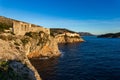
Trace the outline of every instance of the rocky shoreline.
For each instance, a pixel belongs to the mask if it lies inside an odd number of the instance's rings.
[[[0,75],[6,74],[8,75],[8,79],[5,80],[9,80],[9,78],[13,80],[16,80],[11,78],[16,76],[15,75],[19,77],[26,75],[25,77],[26,78],[21,80],[42,80],[39,75],[36,69],[32,65],[29,60],[29,59],[36,58],[51,58],[56,57],[61,55],[61,54],[58,47],[58,43],[68,43],[81,42],[85,41],[76,33],[66,32],[60,33],[62,34],[58,34],[54,36],[53,36],[50,34],[49,33],[49,29],[48,29],[41,27],[35,27],[36,29],[32,31],[34,28],[34,26],[31,30],[31,28],[27,28],[30,30],[29,32],[26,27],[31,27],[30,24],[18,21],[17,24],[23,24],[25,25],[25,29],[24,34],[20,35],[16,32],[17,34],[13,34],[15,33],[11,31],[11,27],[12,21],[15,21],[12,19],[10,19],[2,17],[2,19],[0,16],[0,23],[3,23],[1,24],[0,25],[0,46],[1,44],[0,49]],[[9,75],[11,74],[3,73],[5,72],[4,67],[8,68],[6,70],[7,72],[11,72],[12,71],[14,75]],[[6,28],[5,26],[10,26],[10,28]],[[4,77],[2,76],[0,76],[0,79]],[[10,71],[8,70],[12,68],[12,70]],[[19,29],[22,30],[24,29],[24,28]],[[23,31],[19,32],[19,33],[23,33],[21,32]],[[9,24],[10,22],[11,24]],[[15,25],[14,27],[16,27]],[[19,27],[21,27],[20,25]],[[12,29],[14,29],[13,27]],[[37,31],[35,31],[36,30],[37,29]],[[46,32],[47,30],[48,32]]]

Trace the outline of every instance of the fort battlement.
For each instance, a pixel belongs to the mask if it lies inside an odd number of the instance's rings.
[[[32,24],[24,22],[18,21],[13,21],[13,33],[16,35],[23,35],[27,32],[37,32],[42,31],[48,34],[50,34],[50,29],[41,27],[42,26],[39,26]]]
[[[8,18],[1,16],[0,17],[0,31],[3,32],[12,32],[16,35],[23,35],[27,32],[37,32],[42,31],[48,34],[50,34],[50,29],[46,28],[44,28],[44,27],[29,23],[17,20]]]

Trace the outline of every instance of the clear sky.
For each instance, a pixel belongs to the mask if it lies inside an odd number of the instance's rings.
[[[43,26],[49,28],[66,28],[79,32],[90,32],[96,34],[101,34],[111,32],[120,32],[120,0],[0,0],[0,14],[1,16],[5,16],[11,18],[28,22]]]

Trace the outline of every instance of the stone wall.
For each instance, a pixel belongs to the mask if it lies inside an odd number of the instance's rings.
[[[33,32],[37,32],[42,31],[48,34],[50,34],[50,29],[41,27],[42,26],[33,25],[33,23],[31,26],[31,30],[29,31]]]
[[[13,21],[13,33],[17,35],[23,35],[27,32],[29,32],[31,28],[31,24],[25,23],[26,22]]]
[[[50,34],[50,29],[41,27],[41,26],[34,25],[29,23],[18,21],[13,21],[13,33],[16,35],[23,35],[27,32],[37,32],[42,31],[48,34]]]
[[[75,36],[79,37],[81,36],[77,33],[67,33],[64,35],[71,37],[75,37]]]

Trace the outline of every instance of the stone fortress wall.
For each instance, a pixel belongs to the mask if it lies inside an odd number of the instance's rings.
[[[39,26],[32,24],[24,22],[18,21],[13,21],[13,33],[16,35],[23,35],[27,32],[37,32],[42,31],[48,34],[50,34],[50,29],[41,27],[42,26]]]
[[[76,37],[74,36],[79,37],[81,36],[77,33],[73,33],[67,32],[65,33],[56,35],[55,37],[57,37],[55,38],[63,36],[72,37]]]
[[[58,43],[70,43],[79,42],[83,42],[84,41],[78,33],[74,33],[66,32],[65,33],[56,35],[55,38]]]

